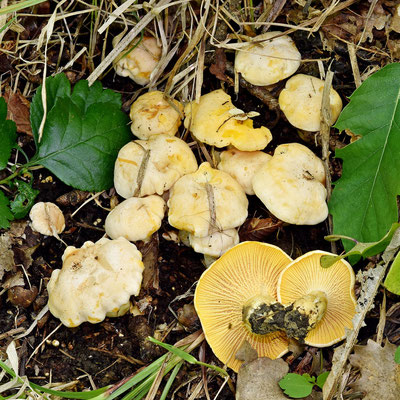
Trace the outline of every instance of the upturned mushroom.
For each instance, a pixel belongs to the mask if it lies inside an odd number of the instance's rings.
[[[172,99],[168,101],[160,91],[153,91],[141,95],[132,105],[130,109],[130,117],[132,121],[131,130],[134,135],[140,139],[148,139],[150,136],[155,135],[163,134],[171,136],[175,136],[181,123],[181,119],[183,118],[183,105],[176,100]]]
[[[185,106],[185,117],[184,124],[185,128],[189,129],[199,141],[219,148],[231,145],[240,150],[245,151],[263,150],[272,139],[271,131],[265,127],[253,128],[253,122],[246,113],[236,108],[232,103],[229,95],[220,89],[201,96],[199,103],[192,102]]]
[[[254,85],[263,86],[273,84],[294,74],[300,66],[301,55],[292,39],[288,36],[284,35],[280,32],[270,32],[253,37],[252,40],[238,50],[235,59],[235,70],[241,74],[244,79]]]
[[[189,146],[182,140],[178,138],[165,135],[156,135],[147,140],[139,140],[133,141],[127,144],[120,150],[115,164],[114,175],[114,185],[118,194],[125,198],[134,197],[143,197],[148,195],[157,194],[161,195],[167,190],[182,176],[197,170],[197,162],[193,153]]]
[[[253,188],[255,193],[273,215],[285,222],[298,225],[312,225],[317,224],[325,220],[328,214],[328,208],[326,203],[325,172],[323,163],[314,153],[305,146],[297,143],[288,143],[277,147],[272,158],[253,176]]]
[[[68,327],[75,327],[86,321],[93,323],[101,322],[107,315],[114,316],[121,315],[129,309],[129,299],[131,295],[138,295],[141,286],[143,266],[141,253],[137,250],[136,246],[120,236],[117,240],[101,239],[95,243],[88,241],[79,249],[72,246],[67,247],[62,257],[63,263],[62,269],[54,269],[47,287],[49,294],[48,304],[50,312]]]

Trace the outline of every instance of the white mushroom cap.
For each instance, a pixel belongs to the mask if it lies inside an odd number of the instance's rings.
[[[200,141],[220,148],[231,145],[240,150],[245,151],[252,151],[264,149],[272,139],[272,135],[268,128],[264,127],[258,128],[253,128],[253,121],[247,117],[245,113],[237,108],[232,104],[230,96],[222,90],[217,90],[201,96],[199,103],[192,102],[185,106],[185,117],[184,126],[191,131],[196,138]]]
[[[114,67],[117,74],[124,77],[129,77],[140,85],[146,85],[150,80],[150,75],[155,68],[161,56],[162,50],[154,37],[143,37],[137,46],[138,40],[136,39],[132,42],[129,48],[135,47],[129,52],[124,58],[124,56],[114,63]],[[125,54],[126,52],[121,53]]]
[[[159,195],[153,195],[143,198],[130,198],[117,205],[108,215],[105,222],[105,229],[108,236],[113,239],[120,237],[124,237],[130,241],[146,240],[150,238],[152,234],[160,228],[162,220],[164,216],[166,205],[165,201]]]
[[[203,237],[197,237],[189,233],[189,238],[190,244],[194,251],[208,256],[215,257],[219,257],[229,249],[239,243],[239,237],[237,229],[227,229],[229,230],[219,231],[215,232],[210,235]]]
[[[252,180],[255,173],[273,157],[261,151],[245,152],[234,149],[230,149],[226,151],[223,151],[220,155],[221,160],[217,167],[218,169],[228,173],[239,183],[248,195],[255,195],[252,184]]]
[[[207,236],[215,232],[230,229],[237,227],[243,223],[247,216],[248,201],[245,193],[241,187],[229,174],[212,168],[209,163],[206,162],[201,164],[198,170],[194,173],[186,175],[179,179],[171,189],[168,203],[169,211],[169,224],[179,229],[187,231],[198,237],[202,237]]]
[[[62,232],[65,228],[65,219],[63,214],[59,207],[55,204],[50,202],[37,202],[32,208],[30,212],[29,216],[32,221],[32,229],[44,235],[54,236]]]
[[[272,214],[283,221],[291,224],[302,225],[313,225],[324,221],[328,214],[328,208],[326,203],[325,174],[323,163],[313,152],[303,145],[296,143],[290,143],[278,146],[271,160],[262,167],[255,175],[253,179],[253,187],[256,194]]]
[[[148,195],[157,194],[161,195],[167,190],[182,176],[197,170],[197,162],[193,153],[188,145],[182,140],[178,138],[164,135],[156,135],[146,141],[142,140],[133,141],[127,144],[120,150],[115,164],[114,175],[114,182],[115,188],[118,194],[125,198],[133,197],[142,197]]]
[[[62,258],[63,262],[62,269],[54,270],[47,287],[49,294],[49,310],[56,317],[60,319],[62,323],[68,327],[74,327],[86,321],[93,323],[101,322],[108,312],[117,313],[121,306],[125,306],[131,295],[138,295],[141,287],[143,266],[141,254],[134,245],[122,237],[115,240],[103,238],[95,243],[88,241],[79,249],[72,246],[67,247]]]
[[[319,131],[321,124],[321,109],[324,81],[315,77],[302,74],[298,74],[288,80],[285,87],[281,92],[279,98],[279,104],[281,109],[290,123],[297,128],[308,131]],[[342,109],[342,101],[338,93],[334,89],[330,89],[330,107],[332,120],[329,122],[332,124],[336,121]]]
[[[183,116],[183,105],[176,100],[171,99],[169,103],[164,97],[164,94],[159,91],[153,91],[144,94],[137,99],[132,105],[130,109],[130,117],[132,121],[131,130],[134,135],[140,139],[147,139],[153,135],[164,134],[173,136],[177,133],[178,129],[181,124],[181,120]]]
[[[281,32],[269,32],[255,37],[246,46],[237,51],[235,61],[235,70],[240,73],[244,79],[254,85],[264,86],[273,84],[290,76],[296,72],[300,65],[301,55],[292,39],[286,35],[282,35]]]

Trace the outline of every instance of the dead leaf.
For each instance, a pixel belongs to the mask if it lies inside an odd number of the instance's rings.
[[[235,355],[235,358],[241,361],[243,361],[248,363],[253,361],[258,358],[258,354],[257,352],[250,344],[247,340],[245,340]]]
[[[262,218],[264,219],[256,218],[248,218],[242,226],[239,231],[240,241],[262,241],[275,232],[283,225],[282,221],[270,218]]]
[[[387,400],[398,400],[400,391],[400,366],[394,362],[394,357],[397,346],[388,342],[382,347],[372,340],[368,340],[367,345],[362,347],[358,345],[354,347],[354,354],[349,357],[351,365],[359,369],[361,373],[361,378],[351,385],[354,390],[364,392],[365,396],[362,400],[375,400],[381,398]]]
[[[14,261],[14,254],[12,250],[11,249],[12,241],[9,235],[7,233],[0,236],[0,281],[3,277],[4,273],[13,270],[15,264]]]
[[[12,304],[26,308],[30,306],[30,304],[34,301],[38,294],[38,290],[36,286],[34,286],[30,289],[26,289],[21,286],[15,286],[8,290],[8,299]]]
[[[159,253],[159,240],[158,235],[156,232],[148,242],[142,242],[137,244],[138,249],[142,254],[142,259],[144,266],[142,286],[142,290],[146,291],[154,289],[158,292],[160,290],[159,281],[158,257]]]
[[[281,359],[272,360],[268,358],[259,358],[249,363],[243,363],[238,373],[237,385],[236,400],[287,400],[287,397],[283,393],[278,383],[289,371],[289,367],[287,363]]]
[[[400,33],[400,4],[393,10],[393,14],[392,19],[390,25],[390,30],[392,30],[398,33]]]
[[[30,121],[30,104],[28,100],[21,94],[19,90],[14,93],[9,86],[4,93],[4,97],[6,101],[8,106],[7,113],[8,118],[12,120],[16,123],[18,132],[25,133],[32,136],[32,131]]]
[[[219,80],[224,81],[228,81],[228,78],[225,73],[226,69],[226,56],[224,51],[221,47],[215,51],[215,63],[211,64],[210,68],[209,68],[211,73],[216,76]]]
[[[24,280],[22,271],[17,271],[16,273],[8,277],[5,281],[1,286],[5,289],[9,289],[16,286],[24,286]]]

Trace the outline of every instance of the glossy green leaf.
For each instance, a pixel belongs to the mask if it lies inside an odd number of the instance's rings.
[[[0,228],[6,229],[10,227],[9,222],[10,221],[14,219],[14,217],[9,207],[9,201],[8,199],[2,191],[0,191]]]
[[[317,378],[316,385],[321,389],[323,389],[324,384],[328,377],[329,373],[329,371],[328,371],[321,373]]]
[[[39,194],[39,190],[33,189],[31,184],[20,180],[14,182],[18,189],[17,193],[14,199],[10,204],[10,208],[13,214],[15,219],[19,219],[25,217],[29,212],[34,203],[35,198]]]
[[[293,373],[289,373],[285,376],[279,381],[279,385],[284,391],[284,393],[292,398],[302,398],[306,397],[311,394],[314,384],[315,383],[310,382],[307,376],[300,375]]]
[[[15,121],[7,120],[7,105],[4,98],[0,97],[0,153],[0,170],[6,167],[10,157],[12,148],[16,147],[16,126],[14,122]]]
[[[334,232],[354,238],[361,242],[372,242],[378,240],[389,230],[391,224],[398,219],[396,196],[400,193],[400,181],[397,174],[400,169],[400,63],[394,63],[386,66],[366,80],[350,97],[350,103],[345,107],[335,126],[340,130],[348,129],[362,138],[342,149],[336,150],[336,157],[343,159],[343,169],[341,178],[336,182],[329,205],[330,211],[333,216]],[[346,251],[351,248],[351,242],[343,240]]]

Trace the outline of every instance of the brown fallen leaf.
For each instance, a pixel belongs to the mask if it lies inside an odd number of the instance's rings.
[[[9,86],[4,93],[4,97],[7,103],[8,108],[7,113],[8,118],[12,120],[16,123],[18,132],[25,133],[32,136],[32,131],[30,121],[30,104],[28,100],[21,94],[19,90],[14,93]]]
[[[36,286],[34,286],[30,289],[26,289],[21,286],[16,286],[9,289],[7,295],[8,293],[8,299],[12,304],[26,308],[30,306],[37,296],[38,290]]]
[[[350,386],[355,390],[365,393],[363,400],[374,400],[378,399],[391,400],[398,400],[400,391],[400,366],[394,362],[394,357],[397,346],[388,342],[382,347],[377,343],[368,339],[367,346],[361,346],[358,345],[354,347],[354,354],[349,357],[351,365],[359,369],[362,377]]]
[[[6,233],[0,236],[0,283],[5,272],[8,272],[14,269],[14,254],[11,248],[12,242],[11,237]]]
[[[158,259],[159,249],[159,240],[158,235],[159,234],[155,233],[148,242],[138,242],[137,245],[138,249],[142,254],[142,260],[144,265],[143,278],[141,290],[141,294],[150,290],[156,290],[156,292],[160,292],[159,279]]]
[[[226,56],[224,51],[222,48],[218,48],[215,52],[215,63],[211,64],[210,68],[209,68],[211,73],[216,76],[219,80],[224,81],[228,81],[229,78],[227,77],[225,73],[226,69]]]
[[[239,231],[240,241],[262,241],[275,232],[283,225],[282,221],[270,218],[262,218],[264,219],[256,218],[248,218],[245,222],[241,227]]]

